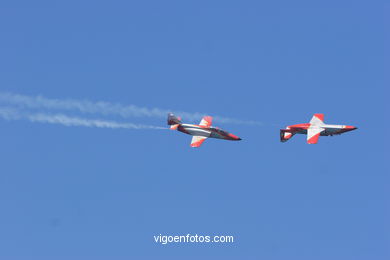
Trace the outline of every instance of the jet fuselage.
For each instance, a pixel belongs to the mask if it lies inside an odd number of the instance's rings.
[[[206,127],[198,125],[188,124],[179,124],[177,128],[177,130],[186,134],[194,136],[203,136],[209,138],[215,138],[219,139],[232,140],[237,141],[242,139],[238,137],[221,129],[214,127]]]
[[[337,135],[357,129],[356,127],[347,125],[333,125],[324,123],[324,114],[314,114],[310,122],[308,123],[298,124],[287,126],[286,129],[280,129],[280,141],[285,142],[292,138],[293,135],[298,134],[307,134],[307,141],[309,144],[313,144],[317,143],[319,136],[330,136]]]
[[[325,130],[320,133],[321,136],[330,136],[337,135],[350,131],[357,129],[357,128],[353,126],[343,125],[331,125],[325,124],[321,126],[320,127]],[[310,126],[310,123],[302,123],[304,124],[299,124],[288,126],[287,129],[291,130],[292,133],[299,134],[307,134],[307,131]]]

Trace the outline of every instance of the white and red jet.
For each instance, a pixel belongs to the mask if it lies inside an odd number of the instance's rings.
[[[345,125],[330,125],[324,123],[324,114],[314,114],[314,115],[309,123],[298,124],[289,126],[285,129],[280,129],[280,138],[281,142],[285,142],[290,139],[293,135],[298,134],[307,134],[307,143],[312,144],[317,143],[319,136],[330,136],[337,135],[357,129],[357,127]]]
[[[212,116],[207,116],[203,117],[199,125],[188,124],[184,124],[181,122],[181,118],[177,117],[176,117],[172,113],[168,114],[168,118],[167,122],[171,130],[177,130],[192,136],[191,147],[200,147],[203,142],[208,138],[214,138],[228,140],[237,141],[242,139],[234,135],[216,127],[211,127],[212,121]]]

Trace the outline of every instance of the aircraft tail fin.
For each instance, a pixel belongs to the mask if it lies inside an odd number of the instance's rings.
[[[280,140],[281,142],[285,142],[292,138],[295,133],[292,132],[288,129],[281,129],[280,132]]]
[[[170,125],[174,125],[181,124],[181,119],[180,117],[176,117],[174,114],[170,113],[168,115],[167,124]]]

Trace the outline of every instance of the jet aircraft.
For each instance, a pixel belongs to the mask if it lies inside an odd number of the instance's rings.
[[[289,126],[285,129],[280,129],[280,141],[285,142],[289,140],[293,136],[296,134],[307,134],[307,143],[312,144],[317,143],[319,136],[330,136],[337,135],[357,129],[357,127],[345,125],[329,125],[324,123],[324,114],[314,114],[314,115],[309,123],[298,124]]]
[[[238,141],[242,139],[234,135],[216,127],[211,127],[212,121],[212,116],[207,116],[203,117],[199,125],[187,124],[183,124],[180,117],[177,117],[170,112],[168,115],[168,124],[171,130],[176,130],[193,136],[190,146],[193,147],[200,147],[204,141],[208,138],[214,138],[227,140]]]

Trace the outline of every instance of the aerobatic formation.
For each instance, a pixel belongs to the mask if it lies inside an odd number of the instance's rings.
[[[324,114],[314,114],[310,122],[306,123],[287,126],[287,129],[280,129],[280,141],[285,142],[296,134],[307,134],[307,143],[311,144],[315,144],[318,142],[319,136],[330,136],[337,135],[357,129],[357,127],[345,125],[332,125],[324,123]],[[177,117],[170,112],[168,115],[168,124],[171,130],[176,130],[193,136],[190,146],[193,147],[200,147],[207,138],[213,138],[236,141],[242,140],[241,138],[216,127],[212,127],[212,116],[207,116],[203,117],[199,125],[189,124],[183,124],[180,117]]]
[[[357,129],[357,127],[345,125],[330,125],[324,123],[324,114],[314,114],[310,122],[301,124],[291,125],[286,128],[280,130],[280,138],[281,142],[285,142],[290,139],[293,135],[298,134],[307,134],[307,143],[311,144],[315,144],[318,142],[319,136],[330,136],[337,135]]]

